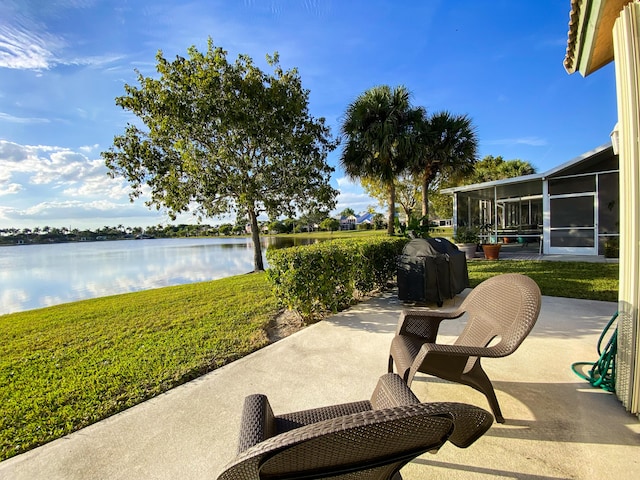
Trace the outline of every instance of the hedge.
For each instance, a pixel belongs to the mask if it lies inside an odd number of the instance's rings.
[[[358,297],[385,286],[387,282],[393,278],[396,272],[396,258],[401,252],[408,240],[404,238],[392,237],[371,237],[364,239],[342,239],[283,249],[269,249],[266,254],[269,265],[266,276],[272,283],[277,296],[288,308],[298,310],[306,319],[312,319],[327,311],[336,312],[352,304]]]

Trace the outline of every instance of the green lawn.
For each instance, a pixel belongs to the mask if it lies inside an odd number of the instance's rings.
[[[523,273],[535,280],[539,286],[543,295],[573,298],[598,300],[616,302],[618,293],[618,277],[619,267],[617,263],[558,262],[554,261],[476,261],[468,262],[468,266],[471,285],[473,287],[489,277],[503,273]]]
[[[268,341],[264,329],[279,309],[264,274],[249,274],[219,280],[100,298],[8,315],[0,317],[0,461],[107,417],[263,347]],[[565,262],[495,261],[468,262],[472,286],[493,275],[509,272],[525,273],[538,282],[544,295],[617,301],[618,265]]]
[[[107,417],[252,352],[268,343],[264,328],[278,311],[277,302],[263,274],[248,274],[215,281],[159,289],[84,301],[8,315],[0,317],[0,461]]]

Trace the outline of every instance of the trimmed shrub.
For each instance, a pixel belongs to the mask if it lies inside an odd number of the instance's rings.
[[[271,281],[278,299],[289,308],[299,311],[305,318],[310,319],[328,311],[336,312],[345,308],[360,296],[382,287],[396,274],[396,258],[408,240],[404,238],[384,237],[363,239],[343,239],[283,249],[269,249],[266,254],[270,267],[267,271],[267,278]]]

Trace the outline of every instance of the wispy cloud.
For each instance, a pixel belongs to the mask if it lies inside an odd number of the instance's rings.
[[[355,185],[354,181],[352,180],[348,177],[340,177],[342,178],[337,178],[336,181],[338,185],[339,188],[350,187],[354,187]]]
[[[547,146],[549,142],[545,139],[533,136],[529,137],[524,137],[512,138],[500,139],[484,141],[483,143],[487,145],[491,145],[514,146],[518,145],[539,146]]]
[[[0,112],[0,122],[4,121],[5,122],[20,124],[27,124],[46,123],[50,123],[50,120],[45,118],[23,117],[19,117],[11,115],[6,113]]]
[[[22,69],[39,70],[48,69],[54,64],[58,63],[56,52],[63,48],[64,42],[61,38],[48,34],[46,31],[37,33],[33,30],[22,27],[17,27],[6,25],[0,25],[0,67],[15,69]]]
[[[123,55],[108,53],[100,55],[66,57],[64,51],[68,44],[62,37],[50,34],[44,28],[31,25],[27,27],[17,27],[6,25],[0,25],[0,67],[12,69],[33,70],[47,70],[59,65],[101,67],[113,64],[123,59]]]

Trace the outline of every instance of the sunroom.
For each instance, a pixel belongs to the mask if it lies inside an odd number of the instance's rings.
[[[466,227],[477,229],[483,242],[517,243],[523,245],[536,245],[540,254],[604,255],[605,248],[618,240],[619,230],[619,187],[618,158],[610,143],[599,147],[546,172],[542,173],[489,182],[446,189],[441,192],[453,195],[453,228]]]

